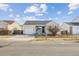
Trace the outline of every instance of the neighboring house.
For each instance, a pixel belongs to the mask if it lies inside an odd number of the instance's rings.
[[[58,24],[52,21],[26,21],[23,25],[23,34],[29,34],[33,35],[37,34],[41,35],[42,34],[49,34],[50,33],[47,29],[48,24],[49,25],[53,25],[52,26],[58,25]]]
[[[5,21],[0,21],[0,30],[2,30],[7,29],[8,23],[4,22]]]
[[[68,32],[69,35],[70,33],[70,28],[69,30],[70,26],[65,22],[59,27],[61,27],[60,31],[61,35],[63,31],[65,35],[66,33],[64,32]]]
[[[58,26],[59,28],[59,24],[58,24],[53,21],[26,21],[23,25],[19,25],[17,22],[9,20],[4,20],[0,21],[0,33],[4,33],[4,35],[6,31],[7,34],[25,34],[36,35],[34,34],[43,35],[49,34],[52,33],[48,31],[48,26],[51,25],[54,27],[54,26]]]
[[[16,22],[14,22],[10,25],[8,25],[8,30],[12,32],[9,34],[13,34],[11,33],[16,34],[22,34],[22,28],[20,27],[23,27]]]
[[[69,34],[79,34],[79,22],[66,22],[60,27],[62,27],[61,31],[68,31]]]
[[[8,25],[10,25],[14,22],[12,21],[8,21],[4,20],[6,21],[3,20],[1,21],[0,22],[0,33],[1,35],[5,34],[9,34],[10,33],[8,29]]]
[[[9,20],[4,20],[0,21],[0,29],[1,33],[3,30],[4,35],[5,33],[4,32],[7,31],[11,31],[6,33],[8,34],[13,34],[14,30],[21,30],[21,26],[17,23],[13,21]]]

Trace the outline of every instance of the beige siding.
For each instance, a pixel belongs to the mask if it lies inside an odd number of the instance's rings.
[[[63,23],[61,27],[61,31],[68,30],[66,31],[70,32],[70,28],[69,30],[70,26],[68,25],[69,24]]]
[[[16,22],[10,25],[8,25],[8,30],[12,30],[17,29],[18,30],[22,30],[21,26],[17,23]]]
[[[0,22],[0,28],[6,29],[7,31],[8,24],[5,22]]]

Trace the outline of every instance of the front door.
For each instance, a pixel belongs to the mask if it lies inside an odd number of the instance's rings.
[[[36,33],[37,35],[41,35],[45,34],[45,27],[43,26],[36,26]]]

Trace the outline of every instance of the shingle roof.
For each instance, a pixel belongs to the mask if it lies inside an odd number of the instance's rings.
[[[15,22],[11,20],[3,20],[1,21],[0,22],[5,22],[9,24],[11,24]]]
[[[67,24],[75,26],[79,26],[79,22],[64,22]]]
[[[23,24],[26,25],[44,25],[52,21],[27,21]]]
[[[11,24],[15,22],[13,21],[3,21],[6,22],[9,24]]]

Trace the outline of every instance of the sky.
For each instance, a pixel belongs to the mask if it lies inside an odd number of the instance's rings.
[[[79,17],[79,3],[0,3],[0,20],[13,20],[19,23],[19,24],[23,24],[25,21],[30,20],[28,21],[33,20],[51,20],[60,24],[62,24],[64,22],[69,22],[73,20],[74,18]]]

